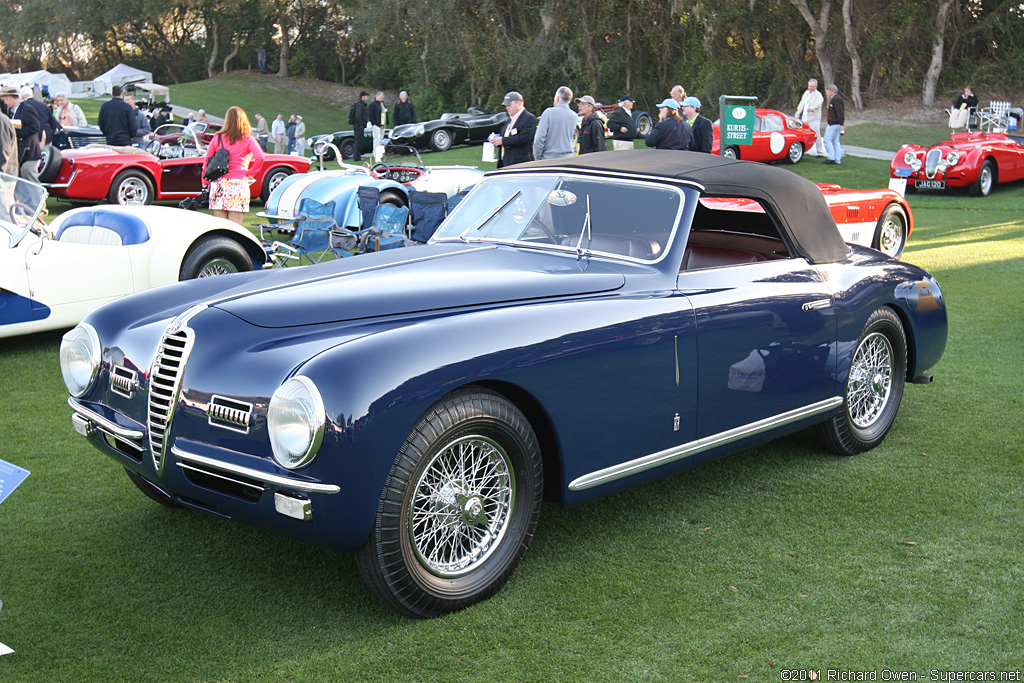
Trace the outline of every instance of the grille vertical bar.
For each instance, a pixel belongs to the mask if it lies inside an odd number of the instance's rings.
[[[163,473],[165,456],[167,448],[166,436],[170,426],[181,385],[181,380],[194,339],[192,330],[176,322],[165,332],[158,347],[150,376],[148,411],[150,449],[157,474]]]

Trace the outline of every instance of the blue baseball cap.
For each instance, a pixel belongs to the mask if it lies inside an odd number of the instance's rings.
[[[665,107],[670,108],[674,110],[678,110],[679,105],[677,101],[671,98],[666,98],[665,100],[658,104],[658,108]]]
[[[696,108],[701,108],[701,103],[699,99],[692,96],[687,96],[682,102],[679,106],[692,106]]]

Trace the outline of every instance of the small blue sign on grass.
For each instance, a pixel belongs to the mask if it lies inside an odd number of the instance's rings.
[[[31,473],[27,470],[0,459],[0,505]]]

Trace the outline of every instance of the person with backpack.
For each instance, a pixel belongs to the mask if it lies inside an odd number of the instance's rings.
[[[365,130],[369,120],[367,105],[369,94],[367,91],[361,91],[359,98],[350,108],[348,116],[348,123],[353,126],[353,136],[354,140],[353,153],[353,159],[356,163],[361,162],[361,155]]]
[[[645,139],[646,146],[664,149],[685,151],[690,149],[693,133],[690,125],[679,116],[678,110],[679,104],[675,99],[668,98],[659,104],[659,122]]]

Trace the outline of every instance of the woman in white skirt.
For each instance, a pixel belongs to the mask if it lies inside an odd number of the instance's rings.
[[[258,174],[264,163],[264,153],[256,140],[251,133],[251,125],[245,112],[240,107],[232,106],[226,113],[224,126],[208,147],[203,167],[205,177],[206,165],[219,148],[226,148],[229,154],[228,172],[210,183],[210,207],[216,216],[229,219],[241,225],[244,214],[248,212],[251,196],[250,179]]]

